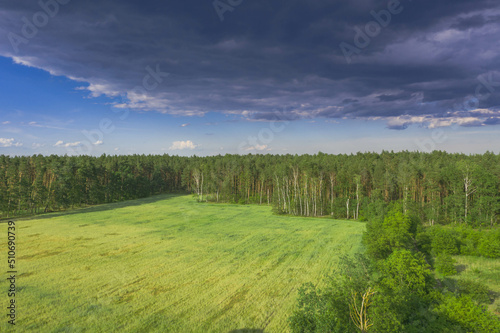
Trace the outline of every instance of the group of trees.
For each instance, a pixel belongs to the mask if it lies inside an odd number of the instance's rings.
[[[428,154],[404,152],[400,153],[383,152],[382,154],[330,155],[320,154],[312,156],[285,156],[280,164],[286,166],[274,172],[274,184],[276,193],[274,204],[279,212],[297,215],[311,216],[331,215],[337,218],[369,218],[379,209],[394,201],[403,202],[403,212],[413,211],[428,224],[458,222],[469,225],[496,224],[500,211],[500,162],[499,155],[489,154],[469,156],[439,152]]]
[[[163,193],[195,193],[200,201],[247,203],[272,205],[276,213],[306,216],[330,216],[337,218],[368,220],[364,241],[367,257],[345,258],[338,271],[321,291],[311,284],[301,288],[298,308],[290,319],[290,326],[294,332],[367,332],[419,332],[423,331],[456,332],[481,332],[500,331],[499,321],[483,309],[488,299],[488,289],[472,281],[448,289],[442,287],[443,281],[435,280],[433,268],[443,276],[456,273],[450,255],[463,254],[500,258],[500,233],[496,230],[472,230],[470,226],[496,226],[500,215],[500,155],[489,153],[478,155],[451,154],[437,151],[432,153],[404,152],[360,153],[353,155],[232,155],[204,157],[184,157],[164,155],[92,156],[36,156],[13,157],[0,155],[0,218],[138,198]],[[423,228],[422,222],[432,225],[453,223],[460,226]]]
[[[423,228],[417,217],[404,214],[401,206],[397,203],[383,216],[367,223],[367,229],[363,239],[366,249],[366,256],[346,257],[342,259],[336,271],[326,282],[324,288],[318,288],[312,284],[305,284],[300,290],[297,306],[289,321],[292,332],[420,332],[500,332],[500,322],[496,316],[487,311],[486,305],[492,303],[491,294],[487,287],[475,281],[469,280],[456,281],[445,277],[456,272],[448,252],[456,250],[453,246],[429,233],[435,227]],[[433,273],[434,268],[443,276],[437,275]]]
[[[497,223],[500,212],[500,155],[490,153],[469,156],[436,151],[432,153],[404,152],[360,153],[353,155],[332,155],[320,153],[313,155],[232,155],[204,157],[185,157],[162,155],[99,156],[46,156],[16,157],[0,156],[0,210],[4,216],[55,210],[63,208],[131,199],[167,192],[195,192],[201,201],[272,204],[278,213],[308,216],[331,216],[335,218],[359,219],[366,218],[392,201],[402,201],[404,211],[413,210],[423,220],[431,224],[457,222],[469,225],[492,225]]]
[[[40,155],[28,157],[9,157],[1,155],[0,160],[0,210],[3,217],[51,211],[73,207],[119,201],[143,197],[160,193],[182,191],[186,189],[183,172],[188,158],[173,156],[169,157],[136,155],[132,156],[109,156],[103,155],[99,157],[82,156],[74,157],[52,155],[47,157]]]

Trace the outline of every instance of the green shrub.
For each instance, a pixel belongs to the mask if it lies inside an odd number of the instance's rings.
[[[448,321],[459,324],[465,332],[489,333],[494,332],[500,332],[500,321],[492,314],[487,311],[484,306],[478,306],[469,296],[462,296],[458,297],[448,296],[443,301],[437,308],[436,310],[438,314],[448,319]]]
[[[472,229],[463,227],[459,229],[460,235],[460,254],[464,255],[468,255],[477,256],[479,255],[477,248],[480,240],[483,233]]]
[[[497,231],[484,232],[484,236],[481,239],[478,246],[478,253],[482,256],[490,258],[500,258],[500,230],[495,230]]]
[[[388,258],[392,252],[398,249],[414,249],[414,239],[417,229],[417,221],[413,220],[408,216],[403,214],[400,206],[396,205],[386,215],[383,219],[375,219],[367,223],[367,230],[363,237],[363,241],[366,246],[368,255],[372,258],[378,260]]]
[[[396,250],[384,261],[380,263],[380,271],[382,275],[381,285],[388,290],[397,290],[403,288],[409,292],[423,295],[427,292],[433,284],[430,267],[426,262],[422,254],[414,254],[410,251],[406,250]]]
[[[460,254],[465,255],[475,256],[479,256],[478,247],[478,240],[471,238],[465,238],[460,247]]]
[[[445,253],[450,255],[454,255],[459,254],[459,247],[458,234],[452,230],[448,230],[443,228],[435,227],[431,229],[432,240],[431,244],[433,253],[437,255],[441,253]]]
[[[419,251],[423,253],[425,256],[429,258],[432,250],[432,240],[430,236],[423,227],[419,227],[416,234],[415,239],[416,245]]]
[[[341,333],[350,332],[358,332],[350,316],[350,311],[349,307],[352,297],[352,292],[358,293],[358,295],[366,290],[370,283],[370,277],[371,269],[368,265],[368,260],[360,255],[353,257],[341,257],[338,268],[330,278],[326,282],[326,287],[320,290],[310,283],[305,284],[299,289],[298,304],[295,310],[288,321],[291,332],[297,333],[312,332],[337,332]]]
[[[449,254],[445,253],[440,253],[437,257],[435,261],[435,267],[436,271],[444,276],[446,276],[453,275],[457,273],[457,271],[455,267],[455,261]]]
[[[479,282],[474,281],[470,280],[459,280],[457,283],[457,292],[461,295],[467,295],[473,300],[481,304],[481,303],[485,304],[489,304],[493,301],[491,297],[491,294],[487,286]]]
[[[459,254],[466,255],[480,256],[492,258],[500,258],[500,230],[486,230],[480,231],[465,227],[445,228],[438,226],[433,226],[435,227],[428,228],[426,232],[431,238],[432,253],[437,256],[441,253],[446,253],[451,255],[455,255]]]

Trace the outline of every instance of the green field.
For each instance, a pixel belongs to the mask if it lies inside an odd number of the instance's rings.
[[[454,256],[458,270],[458,274],[450,277],[453,279],[466,279],[480,282],[487,286],[494,295],[495,301],[488,306],[489,310],[499,315],[498,310],[500,306],[500,260],[496,259],[471,256]]]
[[[104,205],[63,213],[55,213],[32,219],[17,220],[17,331],[50,332],[229,332],[233,330],[252,329],[273,332],[287,331],[287,319],[296,303],[297,289],[303,282],[319,281],[335,267],[339,254],[359,251],[365,224],[324,218],[305,218],[273,215],[268,206],[197,203],[191,196],[162,195],[140,200]],[[6,248],[7,224],[0,223],[3,235],[0,240],[2,275],[7,271]],[[2,308],[7,304],[7,281],[3,277],[0,283]],[[0,332],[10,329],[3,310]]]

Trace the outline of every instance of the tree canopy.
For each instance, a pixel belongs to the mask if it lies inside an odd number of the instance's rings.
[[[500,213],[500,155],[489,153],[474,155],[453,154],[437,151],[431,153],[405,152],[385,152],[379,153],[360,153],[348,155],[333,155],[320,153],[313,155],[232,155],[201,157],[183,157],[166,155],[90,156],[45,156],[39,155],[19,157],[0,156],[0,210],[4,217],[138,198],[161,193],[184,192],[195,192],[202,201],[268,204],[273,206],[277,213],[307,216],[330,216],[338,218],[372,219],[387,213],[391,203],[400,202],[404,214],[408,212],[429,224],[440,223],[458,223],[474,226],[497,224]]]

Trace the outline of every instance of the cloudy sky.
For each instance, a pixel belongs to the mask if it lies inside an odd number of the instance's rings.
[[[429,151],[434,149],[469,153],[500,150],[500,2],[495,0],[403,0],[399,1],[357,0],[280,0],[152,1],[0,0],[0,154],[19,155],[40,154],[151,154],[208,155],[230,153],[348,153],[360,151],[403,150]]]

